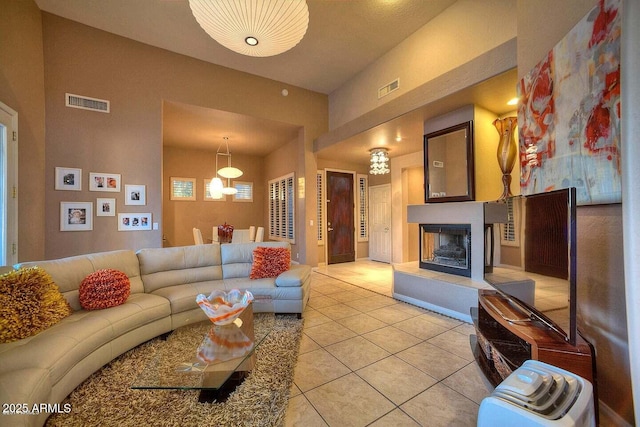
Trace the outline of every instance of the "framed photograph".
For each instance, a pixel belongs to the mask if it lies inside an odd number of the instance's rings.
[[[115,216],[116,210],[116,198],[96,198],[96,216]]]
[[[60,231],[87,231],[93,229],[92,223],[93,215],[93,202],[60,202]]]
[[[93,172],[89,174],[89,190],[92,191],[115,192],[120,192],[121,186],[121,174],[101,173],[95,173]]]
[[[146,205],[146,185],[125,185],[125,205]]]
[[[82,186],[81,182],[82,180],[82,169],[61,167],[55,167],[55,190],[61,190],[82,191]]]
[[[222,195],[222,197],[218,199],[216,199],[212,198],[209,192],[209,188],[212,178],[207,178],[209,179],[204,179],[203,185],[204,189],[203,200],[206,201],[226,201],[227,197],[226,195]]]
[[[118,213],[118,231],[127,231],[152,230],[152,217],[151,213]]]

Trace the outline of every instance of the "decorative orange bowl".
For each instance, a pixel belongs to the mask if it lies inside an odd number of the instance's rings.
[[[231,323],[239,317],[240,315],[253,300],[254,298],[251,292],[247,290],[241,291],[236,288],[228,292],[215,290],[207,297],[203,294],[197,295],[196,300],[197,303],[211,321],[216,325],[226,325]]]

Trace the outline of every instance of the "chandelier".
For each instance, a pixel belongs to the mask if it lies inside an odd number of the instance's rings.
[[[231,166],[231,156],[228,144],[228,137],[224,137],[224,143],[219,146],[216,155],[216,173],[209,185],[209,190],[210,196],[214,199],[221,199],[225,195],[232,195],[237,193],[237,188],[230,186],[230,180],[242,176],[243,172],[239,169]],[[218,170],[218,156],[227,156],[227,166],[226,166]],[[226,152],[220,152],[221,148],[225,144]],[[221,177],[226,179],[226,187],[224,184]]]
[[[296,46],[304,36],[307,30],[309,19],[308,7],[305,0],[189,0],[191,11],[199,25],[215,40],[223,46],[240,54],[257,57],[264,57],[278,55]]]
[[[389,173],[390,171],[388,164],[389,158],[386,149],[382,148],[375,148],[370,151],[370,169],[369,173],[373,175],[379,175]]]

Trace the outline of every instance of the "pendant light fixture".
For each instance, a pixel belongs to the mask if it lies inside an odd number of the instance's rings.
[[[189,0],[191,11],[199,25],[215,40],[223,46],[240,54],[257,57],[266,57],[280,54],[296,46],[302,39],[307,31],[309,19],[308,7],[305,0]]]
[[[370,151],[370,169],[369,173],[373,175],[385,174],[390,172],[388,164],[389,158],[387,153],[387,149],[383,148],[375,148]]]
[[[231,186],[231,179],[237,178],[243,175],[243,172],[237,168],[231,166],[231,156],[228,144],[228,137],[223,137],[224,142],[218,148],[216,155],[216,173],[210,182],[209,189],[210,196],[214,199],[221,199],[225,195],[232,195],[237,193],[237,189]],[[227,156],[227,166],[226,166],[218,170],[218,156]],[[220,152],[223,145],[224,144],[226,151],[224,152]],[[221,177],[226,179],[226,187],[224,184]]]

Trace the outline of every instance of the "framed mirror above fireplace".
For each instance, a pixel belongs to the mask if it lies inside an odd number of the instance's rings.
[[[469,121],[445,129],[427,134],[424,138],[424,159],[425,203],[442,202],[448,202],[471,201],[475,200],[474,161],[473,122]]]

